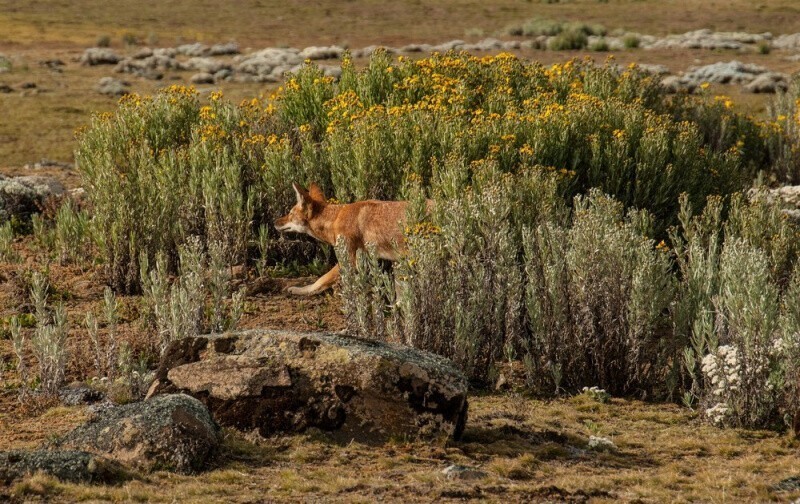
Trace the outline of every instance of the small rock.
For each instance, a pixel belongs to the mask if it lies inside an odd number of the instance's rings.
[[[442,470],[442,474],[449,480],[477,480],[486,478],[489,475],[485,472],[474,468],[454,464],[449,466]]]
[[[142,48],[141,48],[130,57],[134,59],[138,60],[147,58],[152,56],[154,51],[150,48],[146,47]]]
[[[217,451],[220,443],[218,429],[205,406],[196,399],[182,394],[170,394],[160,396],[144,401],[102,410],[90,422],[78,427],[63,437],[57,444],[62,447],[102,454],[112,459],[146,470],[169,468],[178,472],[189,473],[202,469]]]
[[[237,43],[233,42],[221,44],[215,44],[211,46],[208,52],[209,55],[213,56],[230,55],[239,54],[239,47]]]
[[[86,49],[79,59],[80,63],[84,65],[92,66],[106,64],[117,64],[121,59],[115,52],[108,48],[95,47],[93,48]]]
[[[301,58],[313,60],[332,59],[336,59],[340,58],[344,52],[344,48],[337,46],[325,46],[321,47],[311,46],[302,50],[299,54]]]
[[[607,452],[616,451],[617,447],[612,441],[604,437],[590,436],[589,440],[587,445],[588,449],[601,452]]]
[[[671,93],[686,92],[690,93],[694,92],[698,85],[695,83],[686,81],[678,76],[668,76],[661,80],[661,85],[667,93]]]
[[[14,481],[41,472],[67,482],[78,483],[91,483],[114,484],[130,479],[129,473],[118,463],[96,455],[82,451],[38,450],[28,451],[18,450],[0,452],[0,484],[8,485]]]
[[[186,70],[194,70],[203,73],[213,74],[223,69],[230,69],[230,65],[214,58],[206,57],[195,57],[188,60],[183,66]]]
[[[786,91],[789,86],[789,76],[785,74],[777,72],[768,72],[760,75],[744,86],[745,90],[752,93],[775,93],[779,91]]]
[[[80,382],[75,382],[66,387],[63,387],[58,393],[59,400],[66,406],[73,406],[91,404],[101,401],[105,398],[105,394],[98,390],[91,388]]]
[[[38,213],[45,200],[51,197],[63,195],[65,191],[64,186],[56,178],[35,175],[15,177],[7,177],[0,174],[0,223],[9,220],[14,216],[25,220],[29,219],[31,214]]]
[[[4,83],[0,83],[0,93],[11,93],[13,90],[10,86]]]
[[[409,53],[426,52],[430,52],[433,47],[429,44],[409,44],[398,49],[401,52]]]
[[[182,54],[188,56],[204,56],[209,54],[210,49],[207,45],[199,43],[195,43],[191,44],[185,44],[177,47],[176,49],[177,53]]]
[[[216,82],[222,81],[230,79],[233,73],[230,69],[225,68],[220,70],[213,75],[213,81]]]
[[[638,64],[637,66],[643,71],[649,74],[658,76],[665,75],[669,74],[671,72],[667,66],[658,64]]]
[[[800,476],[792,476],[782,480],[778,483],[772,486],[773,491],[777,491],[790,492],[800,490]]]
[[[95,88],[95,90],[100,93],[111,96],[122,96],[129,93],[128,89],[129,83],[115,79],[112,77],[102,77]]]
[[[190,83],[195,84],[212,84],[214,81],[214,76],[210,73],[205,72],[201,72],[193,75],[190,79]]]

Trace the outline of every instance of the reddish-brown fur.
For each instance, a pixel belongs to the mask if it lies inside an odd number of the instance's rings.
[[[316,184],[311,184],[308,191],[293,183],[297,198],[297,203],[287,215],[276,220],[275,227],[280,231],[291,231],[305,233],[321,241],[335,245],[340,238],[345,242],[351,261],[353,261],[357,250],[363,250],[369,244],[374,245],[377,254],[380,258],[393,261],[397,260],[405,245],[402,229],[406,218],[407,202],[370,200],[347,204],[328,204],[324,195]],[[313,284],[303,287],[291,287],[287,290],[294,295],[312,295],[323,291],[332,286],[340,277],[338,264]]]

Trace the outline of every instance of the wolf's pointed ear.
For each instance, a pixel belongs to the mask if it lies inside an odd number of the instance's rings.
[[[324,194],[320,187],[315,183],[311,183],[309,186],[309,194],[311,198],[315,201],[323,204],[327,203],[327,199]]]
[[[293,188],[296,194],[297,202],[298,205],[305,205],[306,201],[310,198],[309,192],[304,189],[303,187],[296,183],[292,183]]]

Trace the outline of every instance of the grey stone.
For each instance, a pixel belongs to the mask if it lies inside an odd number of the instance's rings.
[[[591,435],[589,439],[586,447],[590,450],[602,452],[612,452],[617,450],[616,445],[610,440],[608,438],[595,436]]]
[[[446,52],[452,50],[457,50],[462,48],[466,42],[462,40],[453,40],[436,45],[431,48],[432,51],[441,52]]]
[[[442,474],[449,480],[461,480],[463,481],[485,479],[488,475],[486,472],[465,466],[453,464],[442,470]]]
[[[341,58],[344,52],[344,48],[337,46],[311,46],[303,49],[298,55],[304,60],[307,59],[313,60],[334,59]]]
[[[116,462],[82,451],[38,450],[14,450],[0,452],[0,484],[8,485],[14,481],[36,473],[43,473],[57,478],[63,481],[75,483],[97,483],[110,484],[117,483],[130,479],[130,474],[125,468]]]
[[[77,382],[65,387],[58,391],[58,396],[61,403],[67,406],[74,406],[88,404],[92,404],[101,401],[105,398],[105,394],[82,383]]]
[[[117,64],[121,59],[114,51],[108,48],[95,47],[95,48],[87,48],[79,59],[81,64],[91,66],[107,64]]]
[[[216,453],[220,442],[218,429],[205,406],[197,399],[181,394],[169,394],[155,397],[149,400],[101,410],[96,417],[66,435],[57,443],[60,448],[76,449],[101,454],[116,461],[145,470],[168,469],[184,473],[195,472],[203,468]]]
[[[683,77],[684,80],[693,82],[698,85],[704,82],[717,83],[747,84],[753,80],[757,76],[768,72],[769,70],[759,65],[743,63],[735,60],[728,62],[721,62],[699,67],[692,67]]]
[[[411,53],[422,52],[430,52],[433,47],[429,44],[409,44],[400,48],[399,47],[399,52]]]
[[[645,72],[649,74],[658,76],[663,75],[667,75],[671,72],[667,66],[658,64],[637,64],[638,68]]]
[[[229,68],[224,68],[214,73],[213,78],[214,82],[224,81],[230,79],[233,73]]]
[[[328,77],[333,77],[336,81],[341,77],[342,71],[340,66],[332,65],[319,65],[319,67],[323,72],[324,75]]]
[[[694,82],[689,82],[678,76],[668,76],[661,80],[661,86],[669,93],[676,93],[684,91],[684,92],[693,93],[697,86]]]
[[[408,347],[352,338],[337,334],[263,330],[251,330],[226,334],[188,338],[174,342],[165,352],[148,396],[162,393],[181,392],[195,396],[206,404],[217,422],[248,431],[254,429],[266,437],[277,432],[301,432],[312,427],[324,430],[343,440],[380,441],[399,436],[460,436],[466,420],[467,404],[467,382],[463,374],[444,358]]]
[[[235,66],[235,71],[258,76],[269,76],[273,74],[276,67],[283,67],[290,68],[303,62],[303,58],[299,56],[299,51],[292,49],[269,48],[246,55],[241,55],[234,58]]]
[[[789,86],[789,76],[785,74],[777,72],[768,72],[760,75],[744,86],[745,90],[752,93],[775,93],[779,91],[786,91]]]
[[[228,42],[230,43],[214,44],[209,48],[208,53],[211,56],[234,55],[240,53],[239,47],[236,42]]]
[[[210,47],[204,44],[198,42],[198,43],[187,44],[181,45],[176,48],[177,53],[187,56],[204,56],[209,55]]]
[[[112,77],[102,77],[95,88],[95,90],[100,93],[111,96],[122,96],[129,93],[128,89],[129,85],[127,82],[116,79]]]
[[[230,69],[231,65],[215,58],[205,57],[193,57],[183,64],[183,68],[205,73],[213,74],[223,69]]]
[[[190,83],[195,84],[210,84],[214,83],[214,76],[210,73],[205,72],[201,72],[193,75],[190,79]]]
[[[351,56],[354,58],[370,57],[373,53],[380,49],[384,51],[388,54],[395,54],[399,51],[395,48],[376,45],[371,45],[363,48],[352,51]]]
[[[15,177],[7,177],[0,174],[0,222],[5,222],[15,216],[22,219],[28,219],[32,213],[38,213],[45,200],[50,197],[63,195],[65,191],[64,186],[56,178],[35,175]]]

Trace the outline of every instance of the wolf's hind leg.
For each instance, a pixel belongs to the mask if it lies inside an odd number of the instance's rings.
[[[302,287],[290,287],[286,290],[291,294],[301,296],[311,296],[322,292],[328,289],[338,281],[340,276],[340,268],[338,264],[312,284]]]

